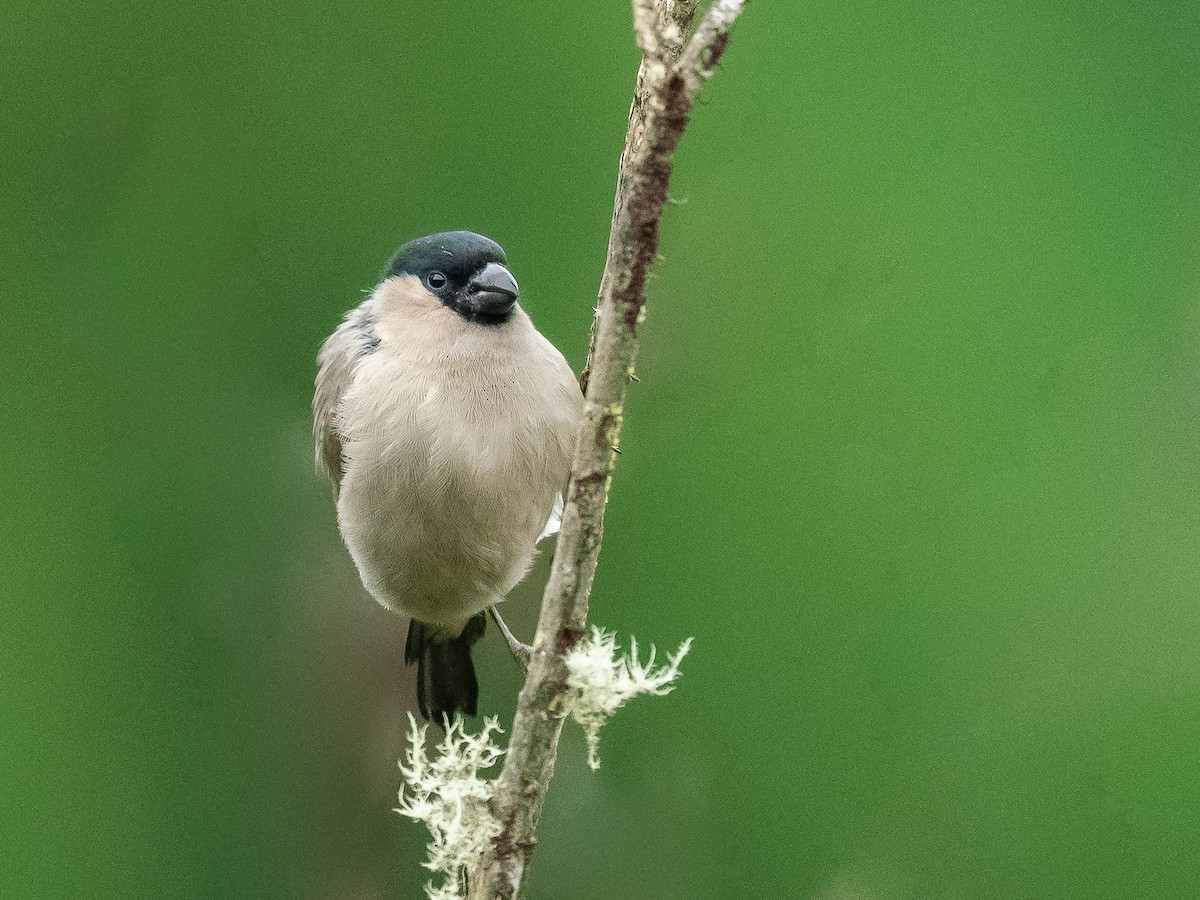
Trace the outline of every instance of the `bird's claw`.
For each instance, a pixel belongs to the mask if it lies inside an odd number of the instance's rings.
[[[525,644],[514,635],[500,615],[496,606],[492,606],[489,612],[504,636],[509,648],[517,662],[521,665],[522,669],[527,672],[531,661],[533,649],[531,645]]]

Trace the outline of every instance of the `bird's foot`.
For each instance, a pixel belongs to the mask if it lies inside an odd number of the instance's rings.
[[[523,643],[513,634],[500,615],[497,607],[493,604],[489,612],[504,636],[511,652],[524,671],[528,671],[533,649],[530,645]]]

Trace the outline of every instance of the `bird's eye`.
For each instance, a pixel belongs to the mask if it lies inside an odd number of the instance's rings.
[[[447,285],[447,279],[446,275],[439,271],[435,271],[430,273],[427,277],[427,282],[430,288],[435,290],[439,290]]]

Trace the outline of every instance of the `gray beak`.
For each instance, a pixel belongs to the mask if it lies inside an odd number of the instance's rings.
[[[468,284],[467,302],[473,312],[487,316],[501,316],[507,314],[517,299],[519,292],[518,284],[509,270],[503,265],[496,263],[488,263]]]

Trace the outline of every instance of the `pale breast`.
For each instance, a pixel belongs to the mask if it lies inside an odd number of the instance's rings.
[[[581,402],[573,374],[561,355],[538,333],[520,309],[505,326],[484,327],[465,322],[446,308],[402,309],[380,321],[380,348],[360,362],[339,414],[347,463],[338,502],[339,524],[367,588],[382,603],[427,622],[454,627],[501,598],[524,576],[535,554],[536,541],[567,478],[575,426]]]

